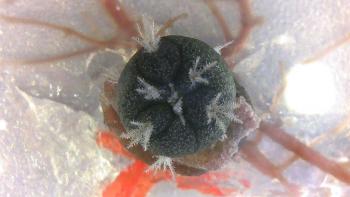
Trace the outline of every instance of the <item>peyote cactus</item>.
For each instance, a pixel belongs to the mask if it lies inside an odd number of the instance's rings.
[[[145,150],[149,150],[156,156],[163,156],[173,158],[195,153],[212,145],[226,136],[225,132],[232,120],[240,121],[233,114],[236,96],[236,91],[234,79],[221,56],[210,46],[199,40],[187,37],[170,35],[160,38],[158,45],[150,51],[143,47],[130,59],[122,73],[118,83],[118,113],[127,131],[121,137],[130,139],[129,148],[139,143]]]

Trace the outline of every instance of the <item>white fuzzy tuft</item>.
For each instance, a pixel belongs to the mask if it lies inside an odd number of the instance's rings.
[[[182,107],[183,103],[182,98],[179,98],[178,94],[175,90],[174,86],[171,82],[169,85],[169,86],[171,90],[171,95],[168,99],[168,103],[171,105],[174,113],[179,116],[180,119],[182,124],[185,125],[185,120],[183,114],[183,109]]]
[[[184,125],[186,124],[185,121],[183,114],[183,110],[182,108],[183,102],[181,97],[175,104],[173,107],[173,110],[175,114],[179,116],[180,119],[182,124]]]
[[[234,104],[229,104],[223,105],[225,104],[219,104],[219,100],[222,94],[218,93],[217,95],[210,103],[206,108],[206,111],[208,119],[208,124],[215,120],[218,127],[223,131],[224,135],[222,138],[225,138],[226,134],[226,129],[225,125],[222,120],[223,118],[227,118],[231,121],[234,121],[241,124],[243,123],[242,120],[238,119],[234,113],[234,109],[238,106]]]
[[[155,87],[146,82],[145,80],[139,77],[137,77],[138,82],[141,84],[142,88],[137,88],[136,90],[139,94],[143,95],[146,100],[151,100],[160,99],[161,97],[160,91]]]
[[[202,75],[204,73],[210,69],[216,66],[217,64],[217,62],[215,61],[210,63],[206,65],[201,69],[198,68],[198,64],[199,64],[200,57],[197,57],[195,63],[194,62],[193,68],[190,68],[189,73],[189,77],[191,81],[191,86],[194,86],[196,82],[197,83],[202,83],[207,84],[209,83],[207,79],[203,78]]]
[[[130,148],[138,144],[140,144],[146,152],[149,145],[149,141],[152,134],[153,129],[153,125],[150,123],[143,123],[132,121],[131,124],[136,127],[136,129],[132,129],[126,132],[122,133],[120,137],[125,139],[129,139],[130,141],[128,148]]]
[[[178,94],[175,89],[174,85],[171,83],[170,82],[169,86],[171,90],[171,96],[167,99],[170,104],[171,104],[175,103],[178,99],[179,98]]]
[[[159,155],[161,156],[156,156],[157,158],[157,160],[146,170],[147,172],[151,170],[156,171],[161,170],[165,171],[168,168],[170,171],[172,175],[173,179],[175,179],[175,172],[173,164],[173,162],[172,158]]]
[[[230,44],[234,42],[232,41],[228,41],[230,42],[225,43],[222,45],[221,45],[214,47],[214,49],[217,53],[221,55],[221,50],[226,47],[230,45]]]
[[[221,141],[225,141],[227,138],[227,134],[225,133],[223,133],[220,138],[219,140]]]
[[[157,33],[160,28],[155,25],[154,21],[150,19],[148,17],[142,16],[143,32],[138,24],[138,29],[140,37],[133,37],[133,41],[134,40],[146,50],[146,52],[150,53],[154,52],[158,49],[159,45],[159,42],[160,38],[157,34]]]

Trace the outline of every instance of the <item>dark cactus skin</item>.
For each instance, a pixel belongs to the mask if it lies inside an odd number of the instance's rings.
[[[163,37],[160,40],[158,49],[154,52],[150,53],[141,48],[129,61],[121,74],[117,87],[118,94],[117,109],[122,122],[127,131],[135,127],[129,123],[132,121],[145,122],[151,122],[154,128],[149,143],[149,150],[155,155],[161,155],[171,157],[178,157],[195,153],[216,143],[223,136],[223,131],[219,129],[214,120],[208,124],[208,117],[206,112],[206,108],[217,95],[222,93],[218,103],[234,103],[236,96],[236,91],[234,79],[232,74],[228,69],[226,64],[220,55],[215,50],[205,43],[199,40],[187,37],[171,35]],[[193,87],[189,78],[189,71],[195,63],[197,57],[201,57],[197,68],[200,68],[212,62],[217,61],[217,65],[204,73],[202,77],[208,80],[209,84],[201,83],[196,83]],[[161,99],[148,100],[135,90],[142,87],[137,79],[138,76],[148,83],[160,90],[161,94]],[[170,84],[172,84],[179,97],[183,100],[182,109],[182,113],[185,120],[185,124],[182,123],[180,118],[173,110],[173,106],[167,101],[172,94]],[[222,119],[226,129],[231,121],[228,118]]]

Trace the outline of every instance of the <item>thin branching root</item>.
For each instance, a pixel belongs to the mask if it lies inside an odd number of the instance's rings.
[[[158,31],[156,35],[157,36],[165,36],[167,34],[167,30],[168,30],[173,26],[175,22],[181,19],[184,19],[188,17],[188,14],[187,13],[183,13],[178,15],[174,17],[173,17],[166,21]]]
[[[236,64],[236,59],[235,61],[236,56],[245,46],[254,27],[262,23],[262,18],[253,15],[251,9],[250,0],[236,0],[231,2],[239,7],[240,14],[240,18],[241,28],[237,35],[233,35],[229,25],[225,19],[225,18],[213,0],[204,0],[205,5],[206,4],[218,23],[224,35],[224,40],[226,44],[216,47],[216,51],[224,57],[228,63],[230,69],[232,70]]]
[[[128,148],[131,148],[138,144],[142,146],[145,151],[147,151],[149,145],[149,141],[152,134],[153,129],[153,125],[152,124],[148,122],[144,123],[133,121],[130,123],[137,128],[133,129],[132,129],[126,132],[122,133],[120,137],[124,139],[129,139],[130,141]]]
[[[65,35],[73,36],[89,44],[91,44],[97,46],[105,46],[105,41],[99,40],[92,37],[86,35],[74,29],[64,26],[33,19],[22,18],[18,17],[8,16],[0,14],[0,20],[3,21],[14,24],[29,25],[34,26],[32,27],[44,28],[52,30],[61,32]]]
[[[175,172],[173,164],[173,162],[172,158],[159,155],[161,156],[156,156],[157,160],[150,166],[149,167],[146,171],[148,172],[152,170],[153,171],[163,170],[164,171],[168,168],[170,171],[173,179],[175,179]]]

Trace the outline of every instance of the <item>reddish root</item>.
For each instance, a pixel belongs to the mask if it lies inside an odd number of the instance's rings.
[[[225,41],[226,42],[232,41],[234,38],[230,29],[226,21],[221,13],[218,8],[213,1],[214,0],[204,0],[204,1],[212,13],[214,17],[215,17],[221,28],[224,35]]]
[[[117,27],[119,27],[119,31],[120,30],[126,34],[128,38],[138,36],[137,25],[135,21],[132,18],[125,10],[121,3],[117,0],[100,0],[100,1],[102,5],[114,22]]]
[[[113,128],[119,131],[120,132],[124,132],[126,131],[117,113],[110,104],[106,103],[101,103],[103,110],[103,116],[105,117],[105,121],[106,125],[113,125]],[[116,98],[116,95],[114,89],[115,88],[113,84],[113,83],[106,82],[104,85],[104,93],[108,101]],[[111,118],[106,118],[108,117],[113,117]]]
[[[187,13],[183,13],[181,14],[171,18],[165,22],[156,34],[156,36],[164,36],[167,29],[171,28],[175,22],[181,19],[187,18],[188,16],[188,14]]]
[[[261,172],[269,177],[277,179],[280,183],[288,189],[290,190],[294,190],[295,186],[289,183],[282,174],[282,171],[275,165],[267,159],[263,153],[261,153],[255,143],[250,141],[246,141],[241,147],[240,149],[240,153],[244,159],[252,165]]]
[[[11,65],[15,66],[24,65],[34,65],[51,63],[66,59],[72,58],[77,56],[90,53],[98,50],[100,48],[96,47],[90,47],[81,50],[64,54],[40,59],[26,60],[12,60],[0,59],[0,66],[8,64]]]
[[[6,64],[15,66],[24,65],[24,64],[29,65],[34,65],[47,64],[56,62],[83,55],[109,48],[108,46],[109,46],[113,49],[120,48],[124,45],[128,45],[130,48],[134,48],[135,46],[134,44],[128,43],[119,43],[117,42],[119,41],[114,39],[110,41],[110,43],[106,42],[106,45],[102,47],[97,46],[95,47],[88,47],[72,52],[70,52],[58,55],[54,55],[50,57],[40,58],[41,59],[23,60],[4,59],[0,59],[0,66],[6,65]]]
[[[316,61],[323,58],[324,57],[330,53],[343,45],[344,45],[349,42],[350,42],[350,34],[349,34],[345,36],[336,41],[335,43],[324,49],[316,53],[311,57],[307,59],[302,62],[304,64],[308,64]]]
[[[330,136],[335,136],[339,134],[345,130],[350,124],[350,112],[344,119],[344,120],[339,123],[336,127],[327,132],[325,132],[311,142],[309,145],[311,147],[322,142],[326,139],[328,139],[332,137]],[[289,166],[297,160],[300,158],[296,155],[293,155],[284,162],[283,163],[280,167],[283,169],[287,168]]]
[[[15,24],[19,24],[35,26],[54,30],[62,32],[66,35],[69,35],[74,36],[88,43],[93,45],[100,46],[105,45],[105,41],[101,41],[85,35],[75,30],[74,29],[59,25],[41,21],[32,19],[21,18],[2,15],[0,15],[0,20],[11,23]]]
[[[257,132],[255,138],[254,136],[254,140],[253,138],[250,143],[252,143],[256,146],[261,142],[263,138],[263,134],[261,132]]]
[[[319,143],[320,143],[326,139],[329,139],[330,135],[335,136],[339,134],[347,128],[350,124],[350,112],[336,127],[327,132],[324,133],[311,142],[311,145],[315,145]]]
[[[323,58],[327,55],[333,51],[349,42],[350,42],[350,34],[349,34],[345,36],[336,41],[335,43],[324,49],[318,52],[317,52],[311,57],[303,61],[302,64],[309,64],[319,60]],[[274,97],[273,98],[272,103],[270,107],[270,111],[271,113],[275,113],[281,98],[283,95],[286,85],[287,85],[285,68],[283,64],[280,63],[280,71],[282,78],[282,82],[279,86],[277,91]]]
[[[102,41],[85,35],[71,28],[60,25],[50,23],[32,19],[27,19],[23,18],[0,15],[0,20],[11,23],[16,24],[30,25],[62,32],[66,35],[73,36],[90,44],[94,47],[89,47],[72,52],[67,53],[59,55],[56,55],[39,59],[27,60],[18,60],[4,59],[0,59],[0,66],[6,64],[15,65],[21,65],[25,64],[30,65],[44,64],[51,63],[63,60],[97,51],[106,48],[113,48],[113,49],[125,47],[128,48],[134,48],[136,45],[126,41],[121,40],[117,37],[108,40]]]
[[[343,45],[344,45],[350,41],[350,34],[349,34],[344,37],[338,40],[332,45],[316,53],[311,57],[307,59],[302,62],[304,64],[308,64],[317,61]],[[329,131],[324,133],[312,141],[309,145],[311,147],[322,142],[330,137],[330,135],[334,136],[345,130],[346,128],[350,123],[350,113],[344,120],[339,123],[336,127]],[[286,79],[285,80],[286,76],[284,65],[280,64],[280,72],[283,80],[276,93],[272,101],[272,105],[270,107],[270,111],[272,114],[276,112],[277,107],[284,92],[285,88],[287,84]],[[281,170],[285,169],[300,158],[299,157],[298,155],[293,155],[285,161],[283,163],[280,167]],[[343,164],[339,164],[343,166],[345,165]]]
[[[130,48],[134,48],[136,45],[125,41],[121,38],[115,37],[111,39],[102,41],[85,35],[71,28],[59,25],[32,19],[27,19],[15,17],[0,15],[0,20],[16,24],[19,24],[36,26],[63,32],[64,34],[74,36],[81,40],[85,41],[89,44],[96,46],[94,47],[88,47],[77,51],[40,59],[26,60],[12,60],[0,59],[0,66],[5,64],[18,65],[28,64],[31,65],[52,63],[58,61],[86,54],[109,47],[114,49],[119,47]],[[136,23],[131,20],[129,16],[118,1],[106,0],[101,0],[102,4],[114,21],[129,37],[138,35],[136,29]]]
[[[342,165],[336,162],[330,160],[326,158],[319,153],[301,142],[294,137],[285,132],[280,128],[278,126],[274,125],[264,122],[262,122],[260,126],[260,131],[262,132],[276,142],[281,145],[288,150],[292,152],[302,159],[317,167],[325,172],[330,174],[339,180],[347,184],[350,184],[350,172]]]
[[[222,49],[222,55],[226,60],[229,64],[230,69],[232,70],[235,66],[234,61],[235,61],[234,56],[238,53],[244,48],[245,44],[248,39],[251,32],[254,27],[262,23],[262,19],[258,17],[253,16],[250,5],[250,0],[237,0],[234,2],[237,2],[240,10],[240,14],[241,28],[238,35],[231,44]]]

